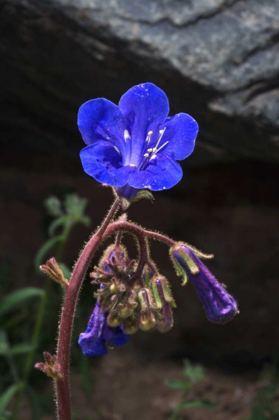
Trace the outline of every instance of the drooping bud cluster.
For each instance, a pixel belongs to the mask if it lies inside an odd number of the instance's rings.
[[[46,362],[40,362],[35,364],[35,368],[40,370],[44,373],[49,377],[55,380],[62,379],[61,368],[59,363],[57,363],[57,357],[56,355],[52,355],[48,352],[44,352],[43,354],[45,361]]]
[[[112,245],[107,248],[99,264],[91,275],[92,283],[101,285],[95,294],[97,302],[86,331],[80,335],[79,343],[85,356],[95,356],[107,353],[105,343],[110,347],[125,344],[128,340],[128,335],[134,334],[137,330],[148,331],[155,328],[162,333],[168,331],[173,325],[172,309],[175,305],[167,279],[161,275],[155,274],[146,264],[139,278],[135,277],[136,261],[130,260],[124,247],[117,245]]]
[[[238,312],[237,304],[235,300],[217,280],[207,268],[200,260],[198,256],[202,258],[210,258],[211,256],[204,255],[199,251],[183,243],[176,243],[170,250],[170,255],[178,276],[183,276],[183,281],[182,285],[186,284],[188,277],[196,290],[204,306],[206,314],[209,320],[215,323],[225,323],[231,320]]]

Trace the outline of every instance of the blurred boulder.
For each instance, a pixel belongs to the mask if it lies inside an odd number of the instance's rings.
[[[145,81],[153,81],[165,90],[170,99],[172,113],[183,111],[190,113],[198,120],[201,128],[197,152],[190,160],[192,164],[215,161],[226,161],[245,157],[279,162],[279,77],[279,42],[278,0],[204,0],[200,1],[158,0],[1,0],[1,37],[0,46],[2,62],[0,73],[3,107],[0,118],[3,127],[2,138],[10,151],[15,149],[26,150],[47,151],[55,149],[56,153],[75,154],[82,146],[76,127],[76,113],[80,104],[88,99],[103,96],[117,102],[120,96],[132,85]]]

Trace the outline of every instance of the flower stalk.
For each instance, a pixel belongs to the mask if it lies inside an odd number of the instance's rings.
[[[74,316],[77,301],[79,293],[83,280],[92,258],[98,247],[101,243],[106,229],[118,210],[121,201],[117,198],[114,202],[107,216],[98,230],[92,237],[86,245],[81,254],[74,268],[69,285],[66,289],[61,315],[58,339],[57,354],[57,362],[60,366],[61,379],[55,380],[56,395],[57,411],[59,420],[71,420],[71,407],[69,381],[69,368],[71,341]]]

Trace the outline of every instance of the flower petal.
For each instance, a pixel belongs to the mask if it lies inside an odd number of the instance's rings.
[[[122,187],[127,183],[128,177],[130,172],[135,170],[135,168],[127,166],[125,168],[122,164],[122,157],[119,151],[117,151],[111,143],[104,141],[100,141],[90,145],[81,150],[80,156],[84,170],[87,174],[93,177],[98,181],[115,187]]]
[[[121,98],[119,102],[119,108],[125,120],[125,124],[130,134],[132,141],[132,151],[129,163],[132,163],[138,165],[142,155],[145,140],[149,131],[157,131],[157,127],[165,121],[168,115],[169,109],[169,103],[166,94],[160,89],[152,83],[145,83],[134,87],[127,91]]]
[[[182,160],[189,156],[193,152],[195,145],[195,140],[197,136],[199,128],[197,122],[189,115],[184,113],[180,113],[168,119],[164,125],[166,128],[161,143],[163,144],[168,141],[169,142],[162,151],[162,153],[167,154],[174,159],[178,160]]]
[[[177,244],[171,251],[175,262],[176,260],[181,268],[180,273],[184,271],[187,275],[195,288],[204,306],[207,317],[211,322],[218,323],[225,323],[231,320],[236,314],[238,310],[236,301],[218,281],[208,269],[189,247],[185,244]]]
[[[131,174],[128,181],[129,185],[135,188],[139,189],[143,188],[147,188],[153,191],[157,191],[171,188],[181,180],[183,173],[180,165],[174,160],[169,157],[159,153],[150,162],[146,169],[142,171],[138,171]]]
[[[125,344],[131,339],[128,335],[124,333],[121,326],[119,326],[115,328],[111,327],[106,323],[104,329],[103,338],[105,339],[109,346],[120,346]]]
[[[84,355],[88,357],[98,356],[102,355],[107,354],[107,350],[105,345],[105,341],[102,336],[106,321],[106,317],[104,313],[101,312],[101,307],[99,303],[97,303],[89,320],[88,325],[84,333],[80,334],[78,342],[81,348]]]
[[[104,98],[97,98],[99,99],[89,100],[80,107],[78,114],[78,127],[82,135],[84,142],[89,145],[100,140],[110,141],[115,145],[123,152],[122,148],[125,146],[124,137],[124,133],[125,129],[123,117],[117,105]]]

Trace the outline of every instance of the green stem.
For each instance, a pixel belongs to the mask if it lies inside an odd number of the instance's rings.
[[[13,355],[12,356],[10,345],[8,341],[8,352],[6,357],[10,368],[13,379],[15,383],[19,383],[20,381],[20,380],[16,365],[14,362]]]
[[[34,328],[31,342],[32,344],[32,350],[28,354],[25,363],[23,371],[23,376],[20,389],[17,395],[13,412],[13,419],[15,420],[18,413],[23,393],[25,391],[30,373],[33,366],[34,356],[36,350],[38,346],[40,334],[43,322],[46,306],[48,299],[51,285],[52,281],[48,278],[44,290],[44,294],[42,298],[39,306],[38,313],[36,321]],[[64,226],[64,228],[60,244],[58,249],[56,253],[56,258],[59,262],[62,257],[65,245],[71,230],[73,224],[69,223]]]
[[[60,240],[59,244],[55,257],[59,264],[59,262],[61,262],[65,246],[73,225],[72,224],[71,222],[64,224],[64,229],[62,235],[61,242]]]
[[[187,392],[184,391],[183,393],[180,401],[176,408],[169,419],[170,420],[177,420],[177,416],[179,415],[182,410],[184,402],[187,396]]]

